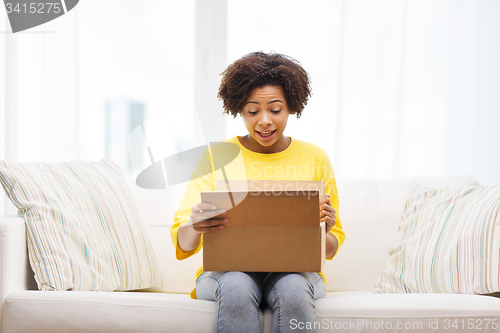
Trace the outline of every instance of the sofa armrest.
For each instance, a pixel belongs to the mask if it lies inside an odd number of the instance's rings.
[[[29,285],[26,238],[24,219],[16,216],[0,216],[0,331],[2,330],[4,301],[8,294],[14,291],[27,290]]]
[[[27,290],[30,280],[28,276],[28,261],[26,241],[25,226],[23,218],[15,216],[0,216],[0,301],[2,305],[5,298],[11,291]]]

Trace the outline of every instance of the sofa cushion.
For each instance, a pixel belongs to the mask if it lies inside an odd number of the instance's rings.
[[[193,300],[187,295],[160,293],[136,292],[110,292],[68,291],[55,292],[33,291],[20,291],[9,294],[5,301],[3,329],[3,333],[45,332],[50,333],[93,333],[97,332],[116,333],[139,332],[156,333],[172,332],[195,333],[212,332],[215,307],[215,302],[200,300]]]
[[[443,188],[455,186],[474,186],[480,184],[473,177],[462,175],[453,175],[449,176],[417,177],[387,181],[371,179],[353,180],[337,180],[340,203],[339,213],[347,239],[333,260],[327,263],[323,271],[325,275],[327,291],[372,291],[379,275],[389,256],[389,251],[397,235],[399,222],[404,203],[409,192],[416,184],[423,184],[435,188]]]
[[[0,180],[9,197],[18,209],[19,215],[25,219],[30,263],[35,274],[35,279],[40,290],[132,290],[160,285],[161,277],[148,236],[138,214],[120,169],[109,158],[96,162],[34,163],[21,163],[0,161]]]
[[[448,293],[485,294],[500,291],[500,186],[456,187],[438,190],[418,185],[412,191],[405,204],[399,227],[398,235],[390,251],[390,256],[379,277],[375,292],[384,293]]]
[[[441,294],[375,294],[368,292],[329,292],[326,298],[315,301],[316,309],[316,327],[319,332],[401,332],[466,332],[480,330],[484,332],[498,332],[500,327],[500,320],[498,316],[500,309],[500,299],[492,297],[475,295]],[[270,332],[273,311],[267,307],[264,312],[264,332]],[[291,322],[291,328],[298,331],[302,327],[306,327],[307,323]]]
[[[109,333],[144,332],[211,332],[215,302],[201,301],[194,302],[188,298],[171,297],[167,294],[136,292],[106,292],[74,291],[59,292],[25,291],[11,293],[5,301],[3,333],[24,332],[47,332],[58,333],[105,332]]]
[[[402,332],[446,332],[450,331],[461,332],[475,331],[480,328],[482,332],[498,332],[500,327],[500,320],[498,316],[500,309],[500,299],[486,296],[449,294],[405,294],[335,293],[329,297],[316,301],[316,320],[324,325],[318,332]],[[474,326],[475,330],[466,330],[471,322]],[[466,329],[462,329],[464,324]]]

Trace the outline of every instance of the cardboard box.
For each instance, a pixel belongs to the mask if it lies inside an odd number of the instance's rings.
[[[320,272],[325,262],[325,223],[319,223],[319,209],[320,195],[324,197],[324,182],[302,181],[262,181],[233,180],[217,182],[217,192],[201,192],[201,199],[227,211],[225,215],[230,221],[223,230],[203,235],[203,270],[208,271],[242,271],[265,272]]]

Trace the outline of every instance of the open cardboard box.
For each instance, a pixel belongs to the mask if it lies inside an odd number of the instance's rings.
[[[215,192],[201,192],[201,199],[227,211],[225,215],[230,221],[223,230],[203,235],[203,271],[241,271],[264,272],[320,272],[325,262],[325,223],[319,223],[319,203],[325,192],[325,183],[318,181],[284,181],[231,180],[217,182]]]

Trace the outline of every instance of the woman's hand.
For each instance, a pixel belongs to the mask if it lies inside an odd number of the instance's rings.
[[[330,200],[330,194],[328,193],[325,197],[320,203],[320,222],[326,222],[326,233],[328,234],[335,224],[336,222],[335,214],[335,210],[332,208]]]
[[[178,245],[183,252],[190,252],[199,247],[201,240],[201,235],[204,233],[208,233],[217,231],[223,229],[224,224],[228,222],[228,219],[220,216],[225,214],[225,211],[221,209],[217,209],[216,205],[204,202],[200,202],[192,206],[190,218],[187,222],[180,225],[178,232]]]
[[[204,202],[200,202],[191,207],[191,213],[189,221],[186,224],[191,226],[193,230],[197,233],[207,233],[217,231],[223,229],[224,225],[228,222],[228,219],[219,215],[224,215],[226,212],[222,209],[218,209],[215,205],[208,203]]]

